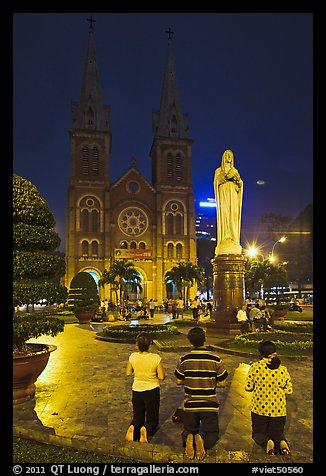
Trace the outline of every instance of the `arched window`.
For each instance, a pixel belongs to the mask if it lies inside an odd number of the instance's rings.
[[[183,219],[182,215],[178,213],[176,216],[176,234],[180,235],[183,234]]]
[[[120,248],[125,249],[129,248],[128,247],[128,245],[127,241],[124,241],[120,242]]]
[[[133,240],[130,244],[130,249],[136,249],[137,247],[137,243],[134,241]]]
[[[88,232],[89,230],[89,214],[88,210],[84,209],[81,213],[81,230],[85,232]]]
[[[99,212],[96,210],[92,210],[91,215],[92,227],[92,231],[94,232],[98,232],[99,228]]]
[[[89,154],[88,147],[86,146],[84,146],[82,150],[82,174],[84,175],[88,175],[89,173]]]
[[[179,182],[182,180],[182,157],[180,153],[178,153],[176,154],[175,163],[175,167],[176,181]]]
[[[168,259],[173,259],[174,257],[174,245],[171,243],[169,243],[167,247],[167,251]]]
[[[167,180],[169,181],[173,181],[173,157],[171,153],[170,152],[167,156]]]
[[[182,244],[178,243],[176,246],[176,259],[178,260],[182,259]]]
[[[92,254],[93,256],[97,256],[98,254],[98,242],[94,240],[93,242],[92,240],[91,246]]]
[[[87,241],[85,240],[83,241],[82,242],[82,255],[84,256],[88,256],[88,251],[89,245]]]
[[[93,147],[92,156],[92,174],[94,175],[98,175],[99,171],[99,152],[97,146],[95,146]]]
[[[172,213],[168,213],[167,216],[167,234],[173,234],[173,215]]]
[[[146,245],[145,242],[140,242],[139,245],[139,249],[143,249],[142,250],[146,249]]]

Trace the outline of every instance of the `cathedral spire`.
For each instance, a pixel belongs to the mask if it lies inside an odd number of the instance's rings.
[[[167,57],[162,89],[160,106],[160,110],[153,113],[153,130],[154,136],[184,138],[189,138],[188,131],[188,116],[182,112],[181,102],[176,77],[173,53],[172,36],[174,33],[170,28],[166,32],[168,35]]]
[[[90,22],[86,60],[85,64],[80,96],[80,99],[78,103],[74,103],[72,107],[72,115],[73,127],[79,129],[88,129],[101,131],[105,131],[109,130],[109,108],[103,104],[101,88],[98,69],[96,61],[96,56],[94,40],[93,24],[96,20],[91,17],[86,20]]]

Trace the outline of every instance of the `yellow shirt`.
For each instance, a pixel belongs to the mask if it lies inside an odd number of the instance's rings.
[[[253,392],[251,407],[251,411],[259,415],[276,417],[277,416],[286,416],[286,394],[292,394],[292,385],[291,378],[286,367],[281,365],[276,369],[272,370],[268,368],[266,364],[270,361],[267,357],[260,360],[252,364],[249,370],[245,390],[248,391]]]

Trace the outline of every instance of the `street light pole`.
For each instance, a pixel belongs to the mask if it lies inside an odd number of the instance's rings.
[[[272,248],[270,256],[270,260],[273,261],[274,259],[274,254],[273,256],[275,246],[277,245],[275,244],[281,243],[285,241],[286,241],[286,237],[284,236],[281,237],[281,238],[274,243]]]

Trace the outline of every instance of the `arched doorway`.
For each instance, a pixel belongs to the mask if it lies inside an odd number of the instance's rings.
[[[142,301],[144,296],[144,280],[142,275],[137,269],[137,275],[140,279],[136,282],[126,282],[125,287],[124,296],[124,300],[133,302]]]

